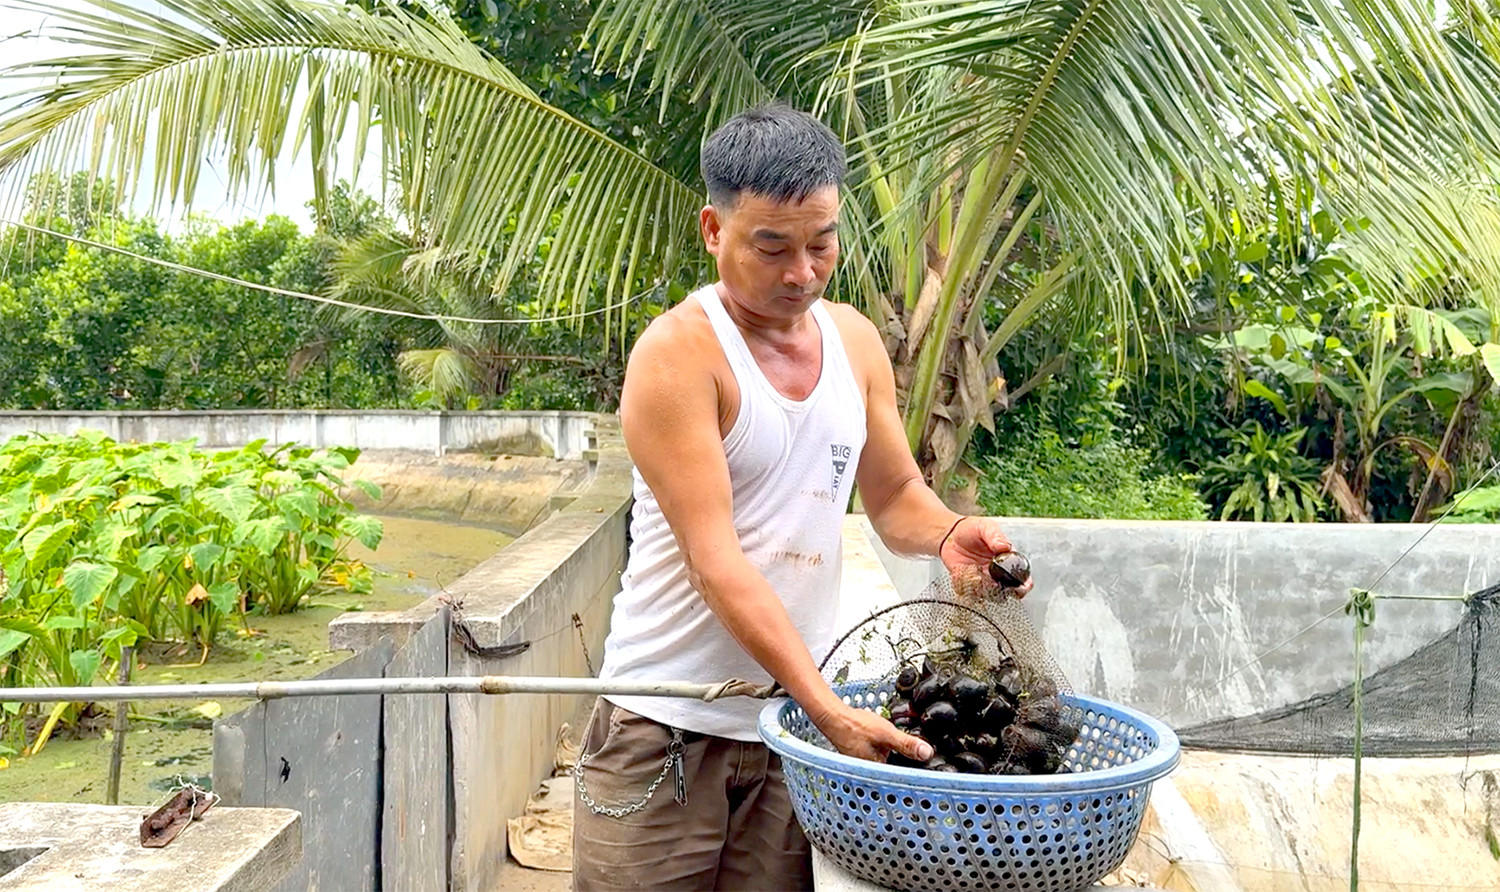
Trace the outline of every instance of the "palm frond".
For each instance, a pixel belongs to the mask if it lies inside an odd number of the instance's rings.
[[[273,189],[276,161],[309,146],[320,169],[332,169],[334,149],[347,126],[355,128],[357,164],[373,126],[418,244],[473,256],[495,290],[504,290],[546,246],[536,288],[555,302],[581,307],[596,293],[608,302],[635,289],[643,258],[668,271],[696,245],[697,192],[580,121],[542,102],[503,65],[476,48],[452,22],[439,16],[421,19],[385,5],[372,12],[327,0],[172,0],[159,15],[113,0],[86,0],[61,8],[34,0],[15,0],[16,8],[44,11],[62,26],[50,36],[79,47],[83,54],[13,66],[0,73],[36,84],[11,95],[0,116],[0,176],[11,183],[28,181],[38,172],[86,167],[126,184],[152,183],[154,204],[191,202],[203,161],[222,155],[230,188],[239,195],[259,185]]]
[[[692,102],[706,102],[710,107],[705,124],[710,130],[743,109],[777,97],[808,105],[821,84],[821,76],[832,70],[832,60],[810,65],[830,45],[844,41],[877,15],[881,0],[828,0],[806,3],[786,3],[779,0],[747,0],[733,4],[717,0],[602,0],[589,27],[599,63],[620,65],[634,77],[648,69],[650,90],[659,94],[663,116],[678,90],[686,89]]]
[[[1463,214],[1493,200],[1479,194],[1500,151],[1498,91],[1454,50],[1428,12],[1405,2],[1234,0],[1188,5],[1169,0],[898,0],[903,12],[848,41],[850,90],[870,89],[899,71],[913,76],[943,68],[963,75],[947,94],[912,104],[867,140],[886,166],[942,158],[922,175],[927,189],[984,158],[1026,173],[1046,197],[1046,217],[1092,274],[1084,287],[1104,287],[1120,334],[1136,327],[1126,285],[1148,273],[1165,286],[1169,304],[1185,300],[1180,261],[1198,231],[1230,231],[1237,221],[1256,222],[1275,212],[1274,184],[1310,189],[1321,204],[1347,216],[1385,216],[1389,232],[1365,243],[1392,267],[1410,262],[1414,251],[1459,264],[1488,287],[1500,287],[1492,261],[1471,259],[1493,245],[1488,226],[1465,225]],[[1464,200],[1431,199],[1436,186]]]
[[[480,372],[474,360],[463,353],[449,348],[407,350],[398,356],[399,368],[425,389],[429,390],[441,401],[445,402],[474,392],[478,384]]]

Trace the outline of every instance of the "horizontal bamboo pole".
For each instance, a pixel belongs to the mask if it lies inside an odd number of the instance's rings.
[[[593,678],[553,677],[480,676],[476,677],[418,677],[319,679],[230,683],[113,686],[0,688],[0,702],[72,702],[198,699],[249,699],[266,700],[290,697],[407,694],[561,694],[641,696],[688,698],[709,701],[729,696],[768,697],[771,687],[735,679],[715,684],[669,681],[602,680]]]

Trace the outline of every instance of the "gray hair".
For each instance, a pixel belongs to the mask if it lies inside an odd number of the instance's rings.
[[[702,148],[700,166],[712,204],[726,209],[733,206],[743,191],[778,202],[801,201],[819,188],[842,185],[847,169],[844,147],[832,130],[813,116],[779,103],[753,108],[733,117],[712,133]]]

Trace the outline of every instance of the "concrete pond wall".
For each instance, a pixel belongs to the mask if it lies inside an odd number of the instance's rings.
[[[1352,625],[1341,609],[1355,587],[1387,594],[1473,593],[1500,580],[1500,525],[1379,525],[1100,521],[1014,518],[1003,521],[1008,538],[1031,560],[1035,585],[1024,604],[1043,641],[1077,691],[1136,706],[1179,728],[1219,717],[1248,715],[1344,686],[1353,680]],[[1453,602],[1381,601],[1365,646],[1367,674],[1400,660],[1453,627],[1463,608]],[[939,564],[896,557],[882,548],[881,557],[903,597],[912,597],[938,575]]]
[[[1411,594],[1472,593],[1500,577],[1500,528],[1132,522],[1008,519],[1006,533],[1031,558],[1036,587],[1025,603],[1043,641],[1076,689],[1143,709],[1177,727],[1282,705],[1347,684],[1352,676],[1351,628],[1341,609],[1352,587]],[[353,471],[386,487],[382,508],[513,526],[521,537],[448,587],[447,597],[401,613],[348,613],[330,627],[330,646],[356,652],[350,664],[330,671],[395,674],[587,676],[598,671],[612,601],[626,557],[631,471],[615,418],[564,413],[462,413],[375,413],[379,418],[351,423],[340,443],[369,449]],[[418,877],[458,890],[493,890],[506,855],[506,820],[519,814],[537,783],[552,772],[558,728],[587,705],[581,696],[368,697],[363,705],[292,699],[224,720],[215,745],[215,782],[226,794],[225,805],[277,805],[300,811],[304,858],[282,888],[412,888]],[[92,427],[122,438],[198,438],[206,446],[235,446],[255,437],[327,445],[340,413],[173,413],[14,413],[0,416],[0,433]],[[936,562],[899,558],[883,548],[866,518],[848,517],[838,626],[848,627],[873,610],[917,594],[941,572]],[[1182,791],[1163,781],[1152,832],[1199,865],[1197,889],[1216,889],[1212,865],[1223,856],[1193,811],[1215,794],[1198,771]],[[1461,607],[1434,602],[1382,602],[1366,648],[1370,673],[1404,657],[1453,626]],[[479,648],[517,646],[509,656],[477,657],[449,635],[444,611],[463,620]],[[494,447],[507,437],[541,455],[503,457]],[[349,849],[368,854],[370,869],[350,870]]]
[[[1181,729],[1214,718],[1249,715],[1342,688],[1354,679],[1352,625],[1341,609],[1354,587],[1391,595],[1445,595],[1476,592],[1500,580],[1500,527],[1487,525],[1378,525],[1118,522],[1016,518],[1003,522],[1009,539],[1031,559],[1035,589],[1024,601],[1034,626],[1075,690],[1142,709]],[[1330,892],[1349,888],[1353,759],[1187,751],[1174,774],[1155,784],[1139,842],[1126,862],[1135,875],[1165,889],[1187,892]],[[1416,759],[1366,759],[1360,859],[1361,888],[1391,892],[1500,889],[1500,867],[1488,844],[1500,813],[1500,754]],[[1463,608],[1451,602],[1381,600],[1366,642],[1367,675],[1402,659],[1453,628]],[[914,596],[943,572],[936,562],[898,558],[876,544],[902,598]]]
[[[200,411],[32,411],[0,412],[0,439],[28,432],[67,434],[83,429],[98,430],[119,441],[154,442],[194,439],[203,448],[234,448],[262,438],[276,444],[291,442],[314,447],[336,446],[375,450],[413,450],[439,455],[455,451],[473,451],[581,460],[588,449],[588,431],[593,427],[593,413],[557,411],[492,411],[458,412],[413,410],[204,410]]]
[[[552,772],[559,727],[587,707],[586,697],[544,695],[394,696],[282,700],[265,703],[216,722],[214,778],[231,804],[298,807],[310,840],[301,864],[276,888],[362,890],[432,888],[493,889],[506,856],[506,820],[519,814],[538,782]],[[586,676],[597,672],[612,602],[625,559],[631,468],[613,418],[596,416],[588,433],[587,474],[538,467],[536,490],[544,515],[514,542],[446,587],[445,595],[406,611],[345,614],[330,625],[330,647],[355,653],[324,675]],[[350,472],[389,485],[385,501],[409,512],[418,502],[433,511],[494,523],[496,494],[515,500],[527,473],[504,474],[519,459],[452,454],[439,461],[376,452],[373,468],[363,456]],[[512,646],[514,654],[478,657],[450,633],[449,621],[462,621],[480,651]]]

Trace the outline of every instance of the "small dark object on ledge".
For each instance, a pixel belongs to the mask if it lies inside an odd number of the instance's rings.
[[[140,829],[141,844],[145,847],[164,847],[177,837],[188,824],[199,819],[219,801],[219,796],[189,783],[177,791],[175,795],[153,813],[144,816]]]

